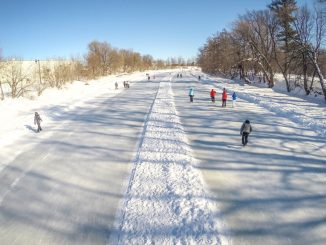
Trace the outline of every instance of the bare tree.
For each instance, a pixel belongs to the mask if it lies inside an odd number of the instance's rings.
[[[263,11],[252,11],[241,17],[236,26],[235,32],[247,42],[251,50],[252,60],[253,61],[258,64],[267,80],[270,88],[274,86],[274,80],[275,70],[273,65],[274,61],[273,38],[275,38],[277,26],[277,22],[268,9]]]
[[[6,82],[9,86],[11,90],[11,97],[14,98],[20,97],[24,95],[24,93],[28,87],[30,87],[32,84],[31,80],[27,77],[27,74],[23,72],[22,67],[22,63],[24,63],[20,60],[11,60],[13,61],[8,61],[8,64],[4,72],[5,76]]]
[[[5,100],[3,99],[5,98],[2,84],[2,78],[1,73],[2,75],[6,65],[6,63],[3,59],[2,55],[2,51],[0,48],[0,84],[1,96],[1,100]]]
[[[294,26],[296,30],[297,34],[297,36],[296,41],[299,42],[298,48],[297,48],[296,52],[299,53],[299,67],[302,67],[303,78],[304,88],[307,95],[309,94],[312,87],[312,83],[309,87],[308,82],[308,68],[310,64],[310,60],[308,57],[308,49],[304,47],[308,47],[310,42],[310,33],[312,32],[313,26],[313,22],[311,17],[311,13],[308,8],[306,4],[305,6],[301,7],[296,13],[294,21]],[[314,71],[313,77],[314,79],[315,72],[315,68]],[[313,84],[313,79],[312,82]]]
[[[326,18],[321,11],[316,8],[314,10],[314,15],[310,15],[307,8],[302,8],[299,14],[307,24],[303,29],[298,20],[296,27],[300,38],[296,39],[297,43],[310,60],[314,68],[319,79],[320,84],[326,101],[326,86],[324,77],[322,73],[321,68],[319,64],[319,55],[321,51],[321,47],[325,37],[326,31]]]

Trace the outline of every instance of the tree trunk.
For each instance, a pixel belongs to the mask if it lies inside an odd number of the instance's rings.
[[[316,75],[316,70],[315,68],[312,78],[312,80],[309,87],[309,91],[312,91],[313,89],[314,80]]]
[[[304,89],[306,93],[306,95],[309,95],[310,93],[310,91],[308,87],[308,74],[307,76],[308,70],[307,59],[305,54],[302,54],[303,68],[302,66],[303,74]]]
[[[307,73],[308,67],[306,63],[306,61],[303,66],[303,75],[304,85],[304,89],[306,93],[306,95],[309,95],[310,93],[310,89],[309,91],[308,84]]]
[[[319,80],[323,93],[325,101],[326,103],[326,86],[325,82],[324,77],[321,71],[317,61],[316,53],[314,53],[312,61],[314,66],[315,66],[318,78],[319,78]]]
[[[0,84],[1,96],[1,100],[4,100],[4,94],[2,86],[2,82],[0,80]]]
[[[288,77],[287,78],[287,73],[284,73],[282,72],[284,78],[286,83],[287,92],[290,92],[291,90],[290,83]]]

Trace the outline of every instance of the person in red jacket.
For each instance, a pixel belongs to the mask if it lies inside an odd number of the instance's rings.
[[[224,87],[222,94],[222,107],[226,107],[227,96],[227,92],[225,88]]]
[[[216,91],[213,89],[211,89],[210,94],[212,102],[215,103],[215,101]]]

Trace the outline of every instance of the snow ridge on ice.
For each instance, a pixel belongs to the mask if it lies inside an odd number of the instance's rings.
[[[218,232],[222,232],[219,224],[214,221],[215,208],[208,198],[200,176],[197,170],[193,168],[191,164],[194,160],[191,155],[191,150],[187,143],[186,135],[181,124],[175,108],[170,82],[161,82],[160,87],[149,116],[139,151],[138,160],[135,164],[125,199],[125,203],[122,212],[119,230],[116,235],[115,244],[221,244],[221,236]]]

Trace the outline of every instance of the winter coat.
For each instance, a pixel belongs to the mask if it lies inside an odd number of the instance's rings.
[[[248,134],[252,132],[252,128],[250,123],[248,123],[244,122],[242,125],[240,132],[241,136],[243,133],[248,133]]]
[[[216,92],[213,88],[210,93],[211,98],[212,97],[215,97],[216,96]]]
[[[194,91],[192,87],[189,91],[189,96],[194,96]]]
[[[222,100],[227,100],[227,92],[225,91],[223,91],[222,96]]]
[[[40,124],[40,120],[41,122],[42,120],[39,114],[37,113],[35,113],[34,120],[34,124],[35,124],[39,125]]]
[[[233,91],[232,98],[233,100],[237,100],[237,94],[234,92]]]

